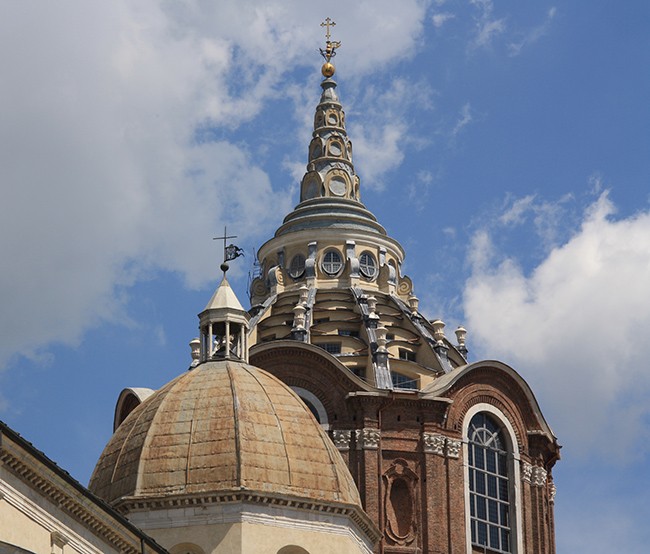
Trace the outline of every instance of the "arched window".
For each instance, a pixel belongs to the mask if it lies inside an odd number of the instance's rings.
[[[516,543],[514,539],[515,501],[512,456],[503,428],[495,417],[484,411],[480,411],[471,417],[467,431],[467,459],[469,503],[469,530],[472,546],[479,546],[484,552],[507,553],[516,552]]]

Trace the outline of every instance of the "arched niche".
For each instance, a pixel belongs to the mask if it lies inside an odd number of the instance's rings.
[[[418,477],[406,460],[399,458],[394,460],[389,469],[384,473],[385,495],[384,501],[385,509],[385,531],[388,538],[392,543],[401,546],[406,546],[412,543],[416,538],[417,504],[416,494]]]
[[[195,544],[191,543],[181,543],[176,545],[169,550],[169,554],[205,554],[205,552],[202,548]]]
[[[299,546],[293,545],[287,545],[278,550],[277,554],[311,554],[307,550]]]

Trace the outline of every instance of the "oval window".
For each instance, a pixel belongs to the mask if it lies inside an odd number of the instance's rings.
[[[335,176],[330,179],[329,185],[329,189],[332,194],[336,196],[344,196],[347,190],[347,186],[346,181],[341,176]]]
[[[362,274],[366,277],[370,279],[374,278],[377,274],[377,265],[375,257],[371,253],[366,251],[361,254],[359,258],[359,268]]]
[[[306,258],[301,254],[296,254],[291,261],[289,269],[289,274],[292,278],[297,279],[303,275],[305,271],[305,264]]]
[[[342,153],[342,146],[340,142],[335,141],[330,143],[329,148],[329,154],[336,157],[340,157]]]
[[[326,252],[323,258],[322,264],[322,268],[324,272],[330,275],[334,275],[338,273],[341,269],[343,265],[340,253],[334,250],[329,250],[331,251]]]

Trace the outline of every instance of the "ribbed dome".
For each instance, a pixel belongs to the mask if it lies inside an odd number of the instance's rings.
[[[178,495],[199,495],[241,490],[360,505],[358,491],[341,456],[304,404],[286,385],[261,369],[237,361],[209,361],[176,378],[137,407],[118,428],[101,455],[90,481],[89,489],[111,504],[124,497],[149,498]]]

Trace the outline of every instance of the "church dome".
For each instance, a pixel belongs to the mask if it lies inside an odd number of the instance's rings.
[[[178,377],[156,392],[136,408],[117,429],[104,450],[92,475],[89,489],[118,508],[122,500],[146,501],[177,496],[190,497],[213,496],[236,491],[247,491],[263,496],[289,496],[316,501],[360,505],[359,494],[343,459],[308,409],[290,388],[265,371],[238,360],[206,361]]]

